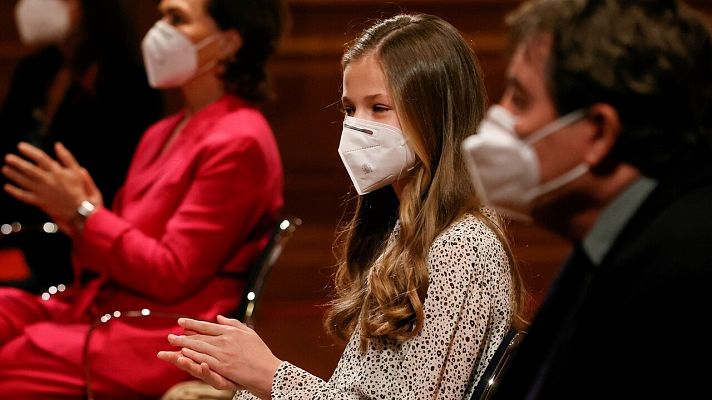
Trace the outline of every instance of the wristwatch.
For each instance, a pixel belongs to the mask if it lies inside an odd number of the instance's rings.
[[[76,211],[78,215],[78,216],[82,221],[87,219],[96,209],[95,205],[89,201],[85,200],[81,202]]]

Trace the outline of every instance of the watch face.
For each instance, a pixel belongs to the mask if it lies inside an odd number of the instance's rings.
[[[90,202],[84,199],[77,209],[77,213],[81,216],[85,218],[92,214],[95,210],[95,206]]]

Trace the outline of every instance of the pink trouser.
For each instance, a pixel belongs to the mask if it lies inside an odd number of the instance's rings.
[[[49,316],[61,311],[63,305],[44,301],[39,298],[16,289],[0,288],[0,400],[43,400],[66,399],[84,399],[86,391],[83,366],[60,358],[37,347],[22,333],[25,327],[33,323],[50,320]],[[92,378],[92,388],[95,400],[130,399],[145,399],[145,397],[106,379],[97,376]]]

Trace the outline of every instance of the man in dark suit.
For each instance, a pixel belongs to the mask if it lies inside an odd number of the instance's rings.
[[[513,215],[526,217],[571,239],[576,246],[529,328],[528,333],[498,384],[494,399],[710,398],[712,391],[712,343],[706,329],[712,305],[712,39],[703,18],[675,0],[535,0],[525,3],[507,19],[512,31],[512,53],[507,72],[507,86],[501,102],[490,111],[478,134],[464,142],[465,154],[470,157],[473,180],[486,202]]]

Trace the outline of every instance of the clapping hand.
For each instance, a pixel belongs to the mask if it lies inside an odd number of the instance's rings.
[[[23,202],[37,207],[50,216],[61,229],[71,235],[76,234],[79,228],[75,224],[77,208],[82,201],[89,200],[97,207],[103,204],[101,194],[87,171],[81,167],[71,153],[60,143],[54,145],[58,160],[52,158],[40,149],[27,143],[22,142],[18,146],[19,152],[29,160],[24,159],[14,154],[6,154],[5,159],[5,164],[2,168],[2,173],[12,183],[4,184],[4,190],[13,197]]]
[[[168,362],[219,389],[245,389],[262,398],[270,398],[272,381],[281,360],[277,359],[258,335],[251,329],[237,320],[218,316],[218,324],[184,318],[178,319],[178,324],[186,330],[186,335],[169,335],[168,340],[171,345],[181,347],[181,351],[162,351],[157,354],[158,358]]]

